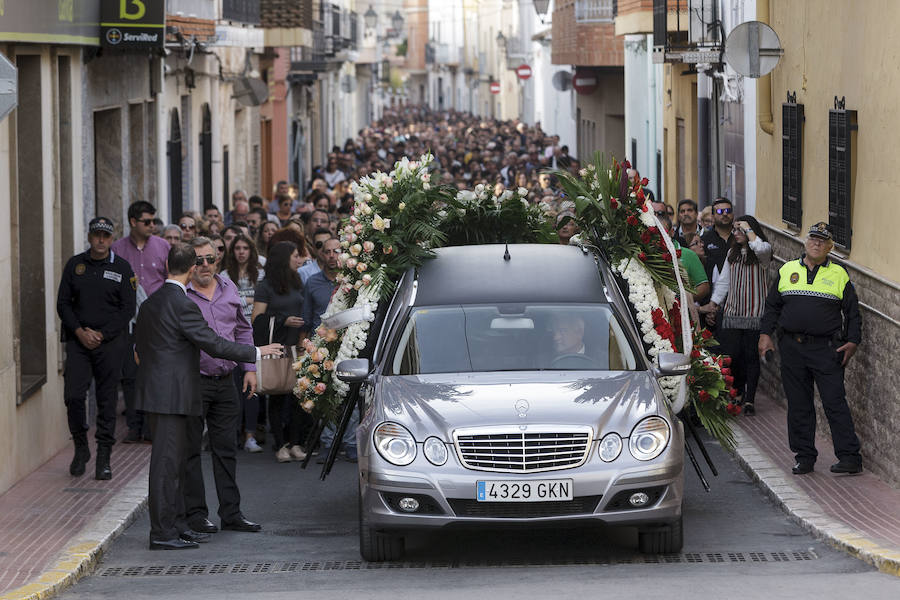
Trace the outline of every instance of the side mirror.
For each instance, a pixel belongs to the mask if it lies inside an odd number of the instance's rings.
[[[690,371],[691,365],[691,359],[689,355],[681,353],[665,352],[660,352],[657,359],[656,372],[656,377],[685,375]]]
[[[347,383],[359,383],[364,382],[368,379],[371,369],[370,361],[367,359],[348,359],[337,363],[335,372],[338,379]]]

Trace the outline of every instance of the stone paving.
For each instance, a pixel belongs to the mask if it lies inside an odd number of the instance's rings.
[[[101,482],[93,480],[93,458],[84,476],[75,479],[67,473],[72,450],[65,449],[0,497],[0,600],[49,598],[90,572],[111,542],[130,524],[146,504],[150,445],[115,445],[112,456],[113,480]],[[796,477],[789,472],[794,461],[786,443],[785,410],[768,398],[757,398],[757,417],[741,417],[736,433],[739,445],[736,458],[743,467],[790,516],[815,535],[886,572],[900,576],[900,490],[895,490],[868,472],[855,476],[833,475],[827,470],[833,460],[830,439],[817,439],[820,456],[815,473]]]

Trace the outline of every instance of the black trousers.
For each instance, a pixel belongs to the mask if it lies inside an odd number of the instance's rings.
[[[754,403],[761,369],[758,351],[758,344],[760,332],[758,329],[734,329],[721,327],[717,334],[717,339],[721,345],[723,352],[732,358],[731,369],[734,379],[734,386],[742,396],[743,403]]]
[[[815,441],[816,419],[813,384],[817,387],[831,431],[835,454],[838,459],[861,461],[859,440],[856,435],[851,414],[846,400],[844,382],[844,369],[841,365],[842,356],[826,340],[799,342],[787,333],[780,339],[781,371],[783,385],[788,404],[788,434],[790,447],[798,462],[815,463],[817,456]]]
[[[123,360],[121,380],[126,413],[126,423],[129,430],[137,431],[149,439],[149,425],[144,416],[144,412],[135,410],[134,406],[135,396],[135,383],[137,371],[137,365],[134,359],[134,338],[132,334],[128,333],[124,335],[125,341],[123,351]]]
[[[92,379],[96,381],[97,419],[96,440],[98,446],[111,447],[115,442],[115,435],[117,392],[118,383],[121,375],[123,351],[123,336],[119,336],[91,350],[87,349],[76,339],[66,341],[66,360],[64,372],[64,398],[70,432],[76,444],[83,445],[87,443],[87,395]]]
[[[207,505],[201,462],[201,447],[204,419],[207,426],[215,485],[219,504],[218,515],[223,522],[235,521],[242,516],[240,508],[240,494],[236,479],[236,432],[240,423],[241,406],[231,374],[219,379],[201,377],[201,389],[203,404],[203,417],[188,416],[188,447],[185,469],[186,473],[184,494],[187,522],[208,518],[209,512]]]
[[[148,503],[150,523],[150,542],[176,539],[188,528],[185,517],[184,488],[185,467],[188,445],[188,416],[147,412],[153,438],[149,474],[149,498]]]

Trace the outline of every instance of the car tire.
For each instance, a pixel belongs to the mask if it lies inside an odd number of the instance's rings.
[[[680,552],[683,546],[683,520],[680,515],[678,520],[668,525],[657,527],[638,530],[638,544],[640,552],[646,554],[670,554]]]
[[[370,526],[365,518],[361,493],[357,494],[359,498],[359,547],[362,558],[369,562],[379,562],[397,560],[403,556],[405,548],[405,539],[401,536],[385,534]]]

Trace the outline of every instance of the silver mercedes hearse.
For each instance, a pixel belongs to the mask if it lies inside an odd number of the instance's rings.
[[[379,331],[372,359],[343,360],[336,369],[343,380],[360,383],[365,410],[357,435],[359,454],[360,552],[369,561],[395,560],[403,554],[405,534],[454,525],[488,528],[512,524],[596,522],[637,527],[641,552],[672,553],[682,548],[683,430],[656,381],[659,376],[680,374],[690,360],[682,354],[664,354],[656,365],[646,358],[631,313],[604,260],[575,246],[530,245],[481,245],[438,249],[436,258],[403,275]]]

